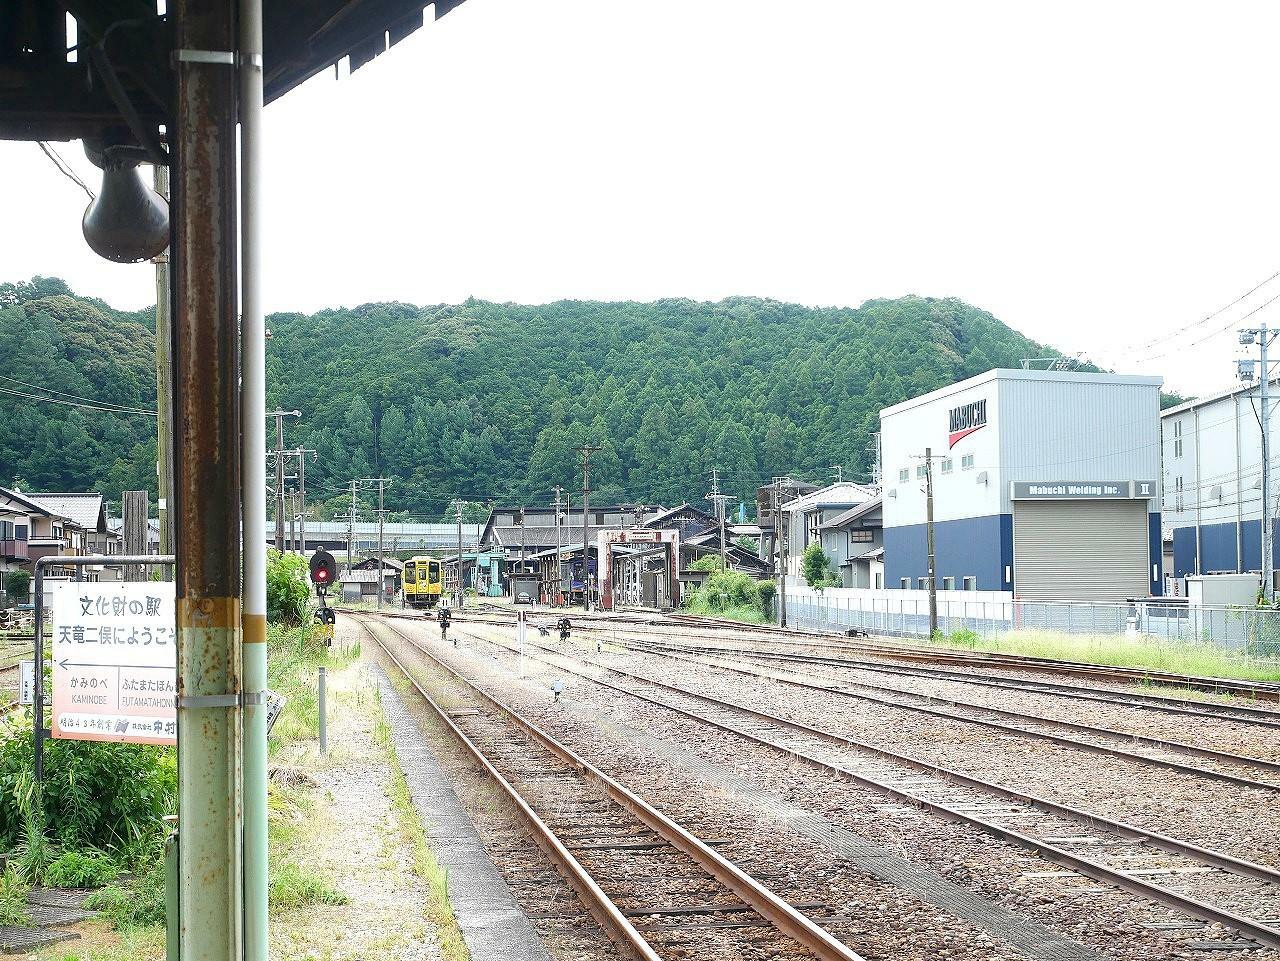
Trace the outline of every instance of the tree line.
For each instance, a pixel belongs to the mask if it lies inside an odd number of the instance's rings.
[[[1021,358],[1053,354],[980,309],[958,300],[911,297],[871,300],[856,308],[808,307],[743,296],[710,303],[671,298],[650,303],[565,301],[535,306],[478,301],[423,307],[390,302],[268,317],[268,404],[304,412],[300,422],[287,421],[286,446],[316,449],[306,468],[310,502],[321,516],[340,514],[349,508],[349,480],[390,476],[386,502],[394,518],[441,518],[454,496],[479,504],[547,501],[554,486],[581,487],[579,445],[600,447],[592,457],[592,500],[674,504],[703,497],[715,466],[723,489],[750,504],[756,488],[780,473],[820,480],[838,463],[847,478],[868,478],[879,409],[997,366],[1017,366]],[[39,397],[0,392],[0,461],[7,475],[36,489],[101,490],[114,500],[123,488],[154,488],[155,419],[128,411],[154,409],[154,311],[120,312],[95,299],[76,296],[57,278],[35,278],[30,282],[0,285],[0,376],[0,386]],[[363,510],[372,502],[368,487],[357,494]],[[111,404],[77,406],[79,397]]]

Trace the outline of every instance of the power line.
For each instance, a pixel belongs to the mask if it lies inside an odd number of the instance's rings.
[[[80,187],[88,196],[92,200],[96,199],[96,195],[83,181],[48,142],[36,141],[39,147],[62,174]]]
[[[25,382],[7,375],[0,375],[0,379],[12,382],[21,386],[92,404],[96,407],[111,408],[124,412],[155,415],[150,411],[104,401]]]
[[[79,403],[54,397],[36,395],[0,386],[0,392],[11,394],[34,400],[89,410],[95,410],[103,412],[116,414],[129,413],[154,417],[158,416],[155,412],[127,409],[114,409],[99,403]]]
[[[1143,350],[1156,346],[1179,336],[1214,319],[1226,311],[1239,304],[1272,281],[1280,277],[1280,271],[1277,271],[1242,294],[1227,304],[1193,322],[1175,330],[1158,336],[1144,343],[1133,343],[1115,348],[1107,352],[1113,353],[1126,352],[1132,350]]]

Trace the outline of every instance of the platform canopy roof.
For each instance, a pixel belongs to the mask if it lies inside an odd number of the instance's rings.
[[[0,6],[0,140],[37,140],[108,139],[146,147],[173,112],[172,41],[168,18],[157,14],[155,0],[6,0]],[[349,57],[350,70],[357,70],[422,26],[429,6],[438,20],[464,0],[263,0],[265,98],[270,102],[321,71]],[[74,31],[68,28],[67,15],[75,19]],[[75,62],[67,61],[73,46]]]

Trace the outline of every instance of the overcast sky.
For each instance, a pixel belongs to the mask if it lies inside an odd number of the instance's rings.
[[[822,306],[909,294],[962,297],[1036,339],[1128,372],[1162,374],[1171,388],[1200,393],[1232,384],[1236,318],[1280,292],[1279,278],[1239,305],[1169,341],[1148,344],[1193,324],[1280,270],[1280,144],[1274,63],[1280,5],[1272,3],[863,2],[856,0],[693,0],[669,4],[602,0],[470,0],[352,76],[321,75],[268,109],[266,307],[302,311],[381,300],[435,303],[475,297],[531,303],[569,297],[607,299],[757,295]],[[130,309],[153,301],[151,267],[110,265],[88,252],[78,230],[85,197],[30,143],[2,143],[8,228],[0,232],[0,280],[59,274],[77,290]],[[75,143],[58,147],[92,186],[98,180]],[[1280,323],[1280,301],[1251,317]]]

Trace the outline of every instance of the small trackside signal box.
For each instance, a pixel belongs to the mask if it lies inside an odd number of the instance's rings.
[[[337,580],[337,566],[334,557],[328,552],[322,549],[315,551],[309,561],[310,573],[310,578],[317,588],[326,588]]]

